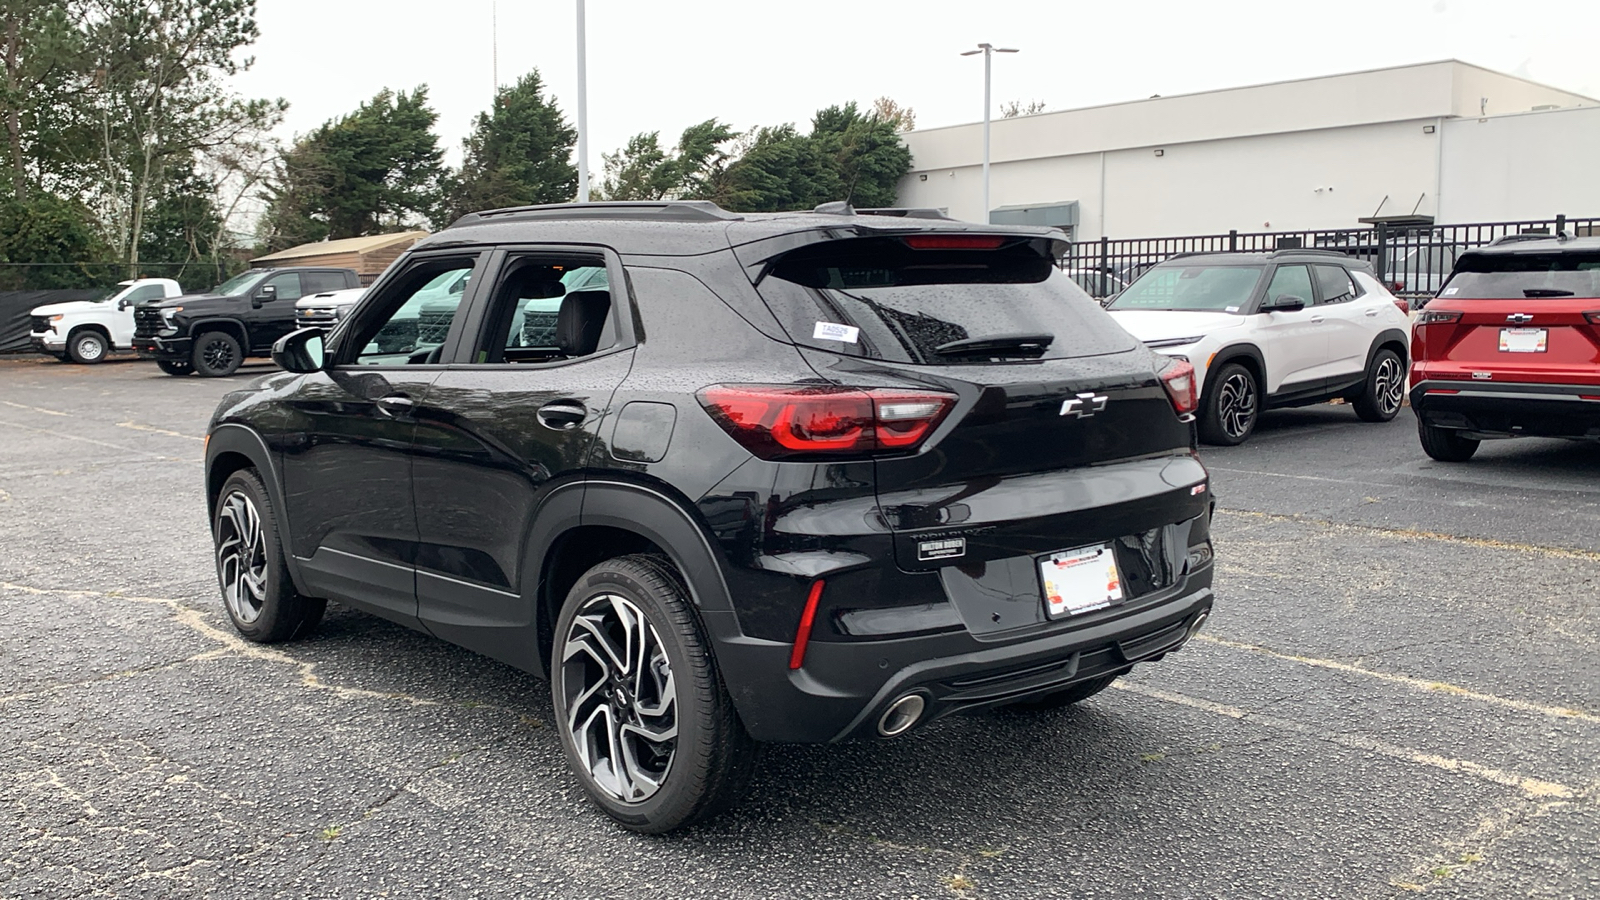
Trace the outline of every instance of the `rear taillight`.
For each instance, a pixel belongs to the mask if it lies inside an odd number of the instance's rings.
[[[913,450],[927,437],[955,404],[956,397],[943,393],[889,389],[860,389],[834,386],[714,385],[696,395],[704,408],[739,443],[759,457],[770,460],[828,456],[852,456]]]
[[[1592,324],[1600,325],[1600,311],[1589,311],[1584,313],[1584,316],[1587,321]]]
[[[1410,308],[1407,300],[1399,297],[1394,297],[1393,300],[1398,309],[1403,313],[1409,314]]]
[[[1416,322],[1418,326],[1437,324],[1456,323],[1462,316],[1462,312],[1458,310],[1425,310],[1419,314]]]
[[[1390,290],[1394,292],[1403,292],[1405,289],[1405,282],[1401,281],[1395,281],[1390,286]]]
[[[1159,376],[1175,411],[1180,415],[1192,414],[1198,405],[1195,371],[1190,363],[1182,361],[1175,361],[1161,372]]]

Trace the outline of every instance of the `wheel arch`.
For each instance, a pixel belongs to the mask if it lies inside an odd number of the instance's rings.
[[[1247,343],[1239,343],[1226,346],[1215,352],[1207,365],[1206,377],[1201,392],[1202,396],[1206,395],[1215,383],[1217,373],[1228,363],[1239,363],[1251,371],[1257,382],[1257,390],[1264,396],[1267,390],[1266,367],[1263,354],[1255,345]]]
[[[1369,348],[1363,373],[1370,371],[1372,363],[1378,353],[1384,349],[1393,350],[1399,358],[1403,369],[1409,369],[1409,335],[1403,330],[1396,328],[1386,329],[1375,336]]]
[[[107,351],[114,349],[113,341],[108,327],[98,322],[86,322],[73,326],[70,330],[67,337],[68,345],[79,332],[90,330],[97,332],[107,341]]]
[[[225,331],[239,341],[242,353],[248,357],[250,350],[248,339],[248,331],[243,323],[236,319],[219,317],[195,320],[190,326],[188,330],[193,340],[198,340],[203,333],[210,331]]]
[[[281,545],[286,548],[293,546],[291,524],[288,519],[283,488],[273,454],[262,436],[252,428],[236,423],[226,423],[216,427],[207,438],[205,453],[206,514],[209,531],[222,486],[231,474],[250,467],[257,471],[266,487],[281,536]],[[296,588],[303,594],[307,594],[293,553],[285,551],[284,557]]]

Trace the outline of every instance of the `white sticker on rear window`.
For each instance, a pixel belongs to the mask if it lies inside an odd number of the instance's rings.
[[[817,339],[831,340],[854,344],[858,342],[859,328],[842,324],[826,322],[816,322],[812,338]]]
[[[1442,295],[1447,296],[1456,294],[1459,290],[1459,288],[1450,287],[1443,290]]]

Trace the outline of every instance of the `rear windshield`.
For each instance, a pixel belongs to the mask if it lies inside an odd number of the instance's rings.
[[[1025,247],[986,251],[907,250],[880,239],[849,241],[785,258],[759,284],[760,293],[796,344],[867,358],[922,365],[966,365],[1102,355],[1130,350],[1138,345],[1072,279],[1058,270],[1047,252]]]
[[[1576,297],[1600,299],[1600,251],[1530,254],[1467,254],[1462,257],[1456,270],[1442,288],[1438,296],[1456,299],[1504,299]]]
[[[1263,266],[1170,265],[1151,268],[1107,306],[1111,310],[1133,310],[1211,311],[1244,314],[1263,271]]]

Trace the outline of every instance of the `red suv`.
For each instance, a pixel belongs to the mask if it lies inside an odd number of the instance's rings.
[[[1463,254],[1439,293],[1420,314],[1413,329],[1410,402],[1417,417],[1421,444],[1429,456],[1446,462],[1470,459],[1482,439],[1537,436],[1600,440],[1600,238],[1514,236]]]

